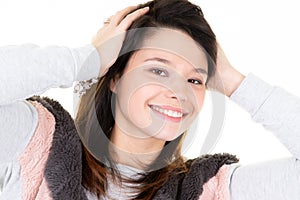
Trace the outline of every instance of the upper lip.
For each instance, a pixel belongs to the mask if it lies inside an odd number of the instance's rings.
[[[188,114],[188,112],[183,109],[179,107],[177,107],[166,105],[159,105],[151,104],[149,105],[150,107],[154,106],[167,110],[171,110],[177,112],[179,112],[183,114],[183,116]]]

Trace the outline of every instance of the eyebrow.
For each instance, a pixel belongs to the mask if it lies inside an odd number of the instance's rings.
[[[155,57],[147,59],[146,58],[145,62],[150,61],[155,61],[160,62],[166,64],[171,64],[171,63],[170,61],[163,58]],[[208,75],[208,72],[202,68],[194,68],[194,72],[195,70],[196,72],[201,74]]]
[[[153,57],[153,58],[146,59],[145,62],[150,61],[156,61],[161,62],[165,64],[170,64],[172,63],[168,60],[161,58],[157,57]]]

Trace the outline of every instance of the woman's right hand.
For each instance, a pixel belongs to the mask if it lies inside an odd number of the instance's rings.
[[[147,7],[131,12],[137,8],[137,6],[130,6],[118,12],[114,15],[109,18],[104,24],[102,28],[97,32],[96,36],[92,39],[92,44],[97,50],[99,54],[101,63],[101,67],[99,76],[103,76],[113,64],[117,59],[123,43],[125,37],[126,31],[135,20],[141,16],[148,12],[149,8]]]

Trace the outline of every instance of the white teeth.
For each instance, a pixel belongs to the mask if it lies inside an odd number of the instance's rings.
[[[154,106],[152,106],[152,110],[153,109],[161,113],[171,117],[175,117],[178,118],[183,116],[184,115],[180,112],[169,110],[164,109]]]

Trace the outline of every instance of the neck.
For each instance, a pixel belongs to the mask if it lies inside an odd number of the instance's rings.
[[[116,124],[112,131],[111,135],[111,139],[112,145],[110,145],[110,152],[112,156],[117,163],[123,164],[137,168],[142,169],[153,162],[157,157],[160,153],[164,146],[165,141],[154,138],[153,137],[141,138],[133,137],[135,136],[123,132]]]

